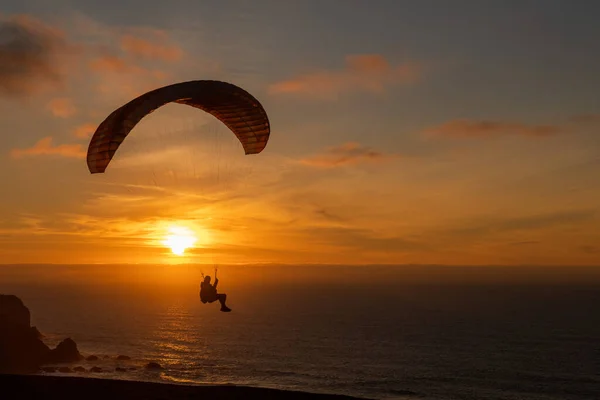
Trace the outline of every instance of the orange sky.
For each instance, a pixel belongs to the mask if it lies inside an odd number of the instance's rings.
[[[597,103],[544,104],[544,81],[517,79],[510,93],[487,85],[467,85],[458,55],[455,59],[411,56],[407,51],[373,51],[377,38],[367,38],[349,51],[293,59],[293,47],[279,48],[271,41],[263,48],[253,30],[237,42],[232,34],[216,43],[190,29],[171,30],[144,22],[126,24],[79,12],[55,17],[18,13],[1,16],[0,64],[12,63],[10,68],[0,68],[0,116],[3,122],[0,143],[0,177],[4,185],[0,211],[0,255],[3,263],[130,263],[163,262],[252,263],[371,263],[600,265],[600,155],[597,135],[600,124]],[[113,110],[138,94],[165,84],[193,79],[221,79],[246,88],[262,102],[273,124],[270,142],[261,154],[247,157],[231,132],[207,113],[179,105],[168,105],[144,119],[122,145],[105,174],[90,175],[85,162],[86,146],[96,126]],[[196,245],[181,257],[173,255],[163,243],[172,227],[185,227],[196,233]],[[518,104],[523,91],[535,93],[539,101]],[[492,80],[489,70],[482,66],[479,74]]]

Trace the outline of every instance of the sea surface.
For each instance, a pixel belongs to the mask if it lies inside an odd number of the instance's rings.
[[[359,270],[330,270],[320,266],[221,267],[219,289],[227,294],[232,313],[220,313],[218,304],[204,305],[198,299],[199,274],[211,270],[187,266],[0,266],[0,293],[18,295],[32,312],[32,322],[45,336],[45,342],[53,346],[68,336],[74,339],[83,355],[98,355],[99,361],[77,363],[88,368],[97,365],[109,372],[77,374],[97,377],[191,384],[237,384],[384,399],[600,399],[600,285],[592,281],[575,283],[539,282],[532,278],[498,284],[494,279],[426,279],[437,276],[435,271],[416,279],[408,273],[390,278],[389,270],[365,267]],[[147,371],[142,366],[152,360],[166,368],[161,371]],[[129,355],[131,361],[116,361],[116,355]],[[117,366],[128,368],[128,372],[114,372]]]

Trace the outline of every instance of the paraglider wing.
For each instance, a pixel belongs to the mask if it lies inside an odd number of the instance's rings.
[[[260,153],[266,146],[270,133],[270,125],[267,114],[259,101],[246,91],[230,83],[210,80],[199,80],[173,84],[150,91],[138,97],[112,112],[99,126],[93,136],[88,147],[87,160],[88,167],[91,173],[103,173],[121,144],[130,132],[144,117],[163,105],[173,102],[198,108],[211,114],[226,125],[236,136],[242,144],[246,155]]]

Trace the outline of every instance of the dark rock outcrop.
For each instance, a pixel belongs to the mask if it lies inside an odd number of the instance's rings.
[[[103,372],[102,368],[95,366],[90,369],[90,372],[98,373]]]
[[[34,326],[35,327],[31,327],[31,331],[32,330],[34,335],[39,339],[43,339],[44,337],[44,335]]]
[[[11,295],[0,295],[0,319],[4,325],[11,326],[15,329],[30,329],[30,314],[29,310],[17,296]]]
[[[50,363],[69,362],[77,360],[81,358],[74,341],[70,339],[65,340],[52,350],[41,340],[41,335],[37,328],[30,326],[30,311],[17,296],[0,294],[0,373],[36,373],[42,365]]]
[[[87,361],[98,361],[99,359],[98,357],[94,355],[91,355],[86,358]]]
[[[80,360],[84,357],[79,353],[76,343],[70,338],[67,338],[60,342],[56,348],[50,351],[48,362],[53,363],[64,363],[75,362]]]
[[[117,358],[117,360],[124,361],[132,359],[128,356],[124,355],[118,355]]]
[[[0,295],[0,372],[7,373],[32,373],[37,371],[47,358],[50,350],[38,337],[37,330],[30,327],[30,313],[28,309],[19,298],[13,295]]]
[[[155,362],[149,362],[145,367],[146,369],[155,370],[160,370],[164,369],[161,365]]]
[[[84,367],[80,366],[76,366],[73,370],[75,372],[86,372],[86,369]]]

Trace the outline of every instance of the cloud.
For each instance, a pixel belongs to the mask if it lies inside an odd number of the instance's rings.
[[[86,158],[86,152],[80,144],[63,144],[54,146],[52,143],[52,137],[45,137],[37,142],[33,147],[22,149],[13,149],[10,154],[15,158],[21,158],[25,156],[55,155],[64,157],[81,158]]]
[[[114,55],[105,55],[94,58],[90,61],[89,66],[92,71],[103,75],[108,73],[119,74],[129,74],[142,75],[147,77],[149,76],[158,79],[163,79],[168,75],[160,70],[153,70],[147,69],[137,64],[133,61]]]
[[[77,126],[74,130],[73,133],[75,137],[87,139],[91,137],[95,131],[97,127],[97,125],[91,123],[88,123]]]
[[[511,242],[507,244],[510,246],[526,246],[539,244],[542,242],[538,241],[534,241],[528,240],[527,241]]]
[[[323,71],[306,74],[287,80],[272,84],[269,88],[270,94],[297,94],[329,98],[335,98],[339,93],[354,91],[363,91],[374,94],[385,92],[385,86],[414,83],[420,76],[420,69],[415,63],[405,63],[393,66],[381,55],[374,54],[372,55],[355,55],[347,56],[345,68],[337,71]]]
[[[123,27],[107,26],[81,15],[65,22],[64,31],[32,17],[23,15],[0,18],[0,95],[26,98],[30,95],[51,89],[60,91],[68,81],[79,79],[91,82],[87,73],[91,72],[95,75],[92,84],[103,96],[114,97],[121,99],[130,98],[164,84],[168,76],[164,69],[165,63],[170,64],[182,61],[186,55],[183,48],[173,41],[170,35],[165,31],[149,28],[131,26]],[[58,114],[72,114],[67,111]]]
[[[0,95],[16,97],[27,96],[51,88],[55,88],[63,83],[63,75],[61,71],[61,65],[58,60],[62,54],[71,50],[62,31],[29,16],[20,15],[11,17],[0,22]]]
[[[320,154],[300,160],[300,163],[311,166],[325,168],[331,168],[364,163],[373,163],[385,161],[397,157],[393,154],[387,154],[362,145],[354,142],[350,142],[336,147],[330,147],[324,152]]]
[[[446,122],[438,126],[426,129],[423,134],[432,136],[458,138],[466,138],[487,137],[507,135],[514,135],[534,137],[544,137],[557,134],[563,132],[562,128],[558,126],[548,125],[529,125],[517,123],[490,121],[476,121],[464,119],[459,119]]]
[[[397,236],[380,236],[371,230],[345,227],[308,227],[297,230],[303,240],[298,243],[312,244],[312,246],[322,245],[355,250],[362,252],[378,252],[391,253],[421,250],[428,250],[429,246],[427,244],[411,240]]]
[[[481,220],[476,220],[459,227],[449,229],[447,232],[453,236],[468,237],[476,237],[480,238],[486,235],[501,233],[512,233],[522,231],[531,231],[571,225],[594,220],[597,214],[596,210],[570,210],[565,211],[550,213],[517,217],[497,218],[488,218]]]
[[[600,123],[600,114],[595,114],[591,113],[593,114],[584,114],[574,115],[569,118],[569,121],[573,123],[580,124],[593,124]]]
[[[600,253],[600,247],[596,246],[588,245],[583,245],[578,248],[583,252],[589,254],[596,254]]]
[[[115,55],[108,54],[93,58],[89,63],[90,70],[98,75],[100,79],[97,89],[102,95],[115,95],[119,97],[128,98],[137,96],[160,85],[168,76],[168,74],[158,69],[149,69],[138,64],[135,60],[131,60]]]
[[[164,43],[167,39],[167,35],[162,31],[156,31],[154,35],[154,41],[146,39],[129,34],[123,35],[120,40],[120,48],[125,52],[139,58],[145,59],[158,60],[170,62],[175,62],[182,59],[184,52],[179,46],[171,43]]]
[[[103,55],[105,56],[100,56],[93,59],[89,62],[89,66],[92,71],[102,74],[107,73],[138,73],[143,71],[143,69],[135,64],[128,62],[122,58],[115,55]]]
[[[117,74],[126,74],[145,75],[142,79],[150,77],[161,79],[165,78],[166,74],[156,68],[151,68],[143,63],[150,62],[154,66],[158,61],[173,63],[181,60],[185,54],[183,49],[170,41],[170,37],[165,31],[145,28],[138,28],[114,29],[106,28],[102,29],[97,27],[94,31],[97,35],[105,36],[116,42],[116,46],[110,47],[104,47],[100,50],[100,54],[90,61],[89,66],[93,72],[104,74],[108,73]]]
[[[61,118],[67,118],[76,114],[77,110],[74,105],[70,98],[53,98],[47,105],[48,110],[55,116]]]
[[[517,122],[511,122],[480,120],[458,119],[449,121],[436,126],[425,129],[421,133],[426,136],[434,137],[457,138],[484,138],[511,135],[540,138],[577,131],[583,128],[594,127],[600,123],[600,114],[590,114],[573,115],[567,118],[563,123],[540,125],[530,125]]]
[[[175,42],[168,31],[150,27],[126,25],[128,26],[106,25],[84,14],[75,12],[70,22],[72,32],[81,38],[90,42],[89,49],[112,54],[129,59],[134,58],[139,60],[173,62],[181,61],[186,54],[185,50]]]

